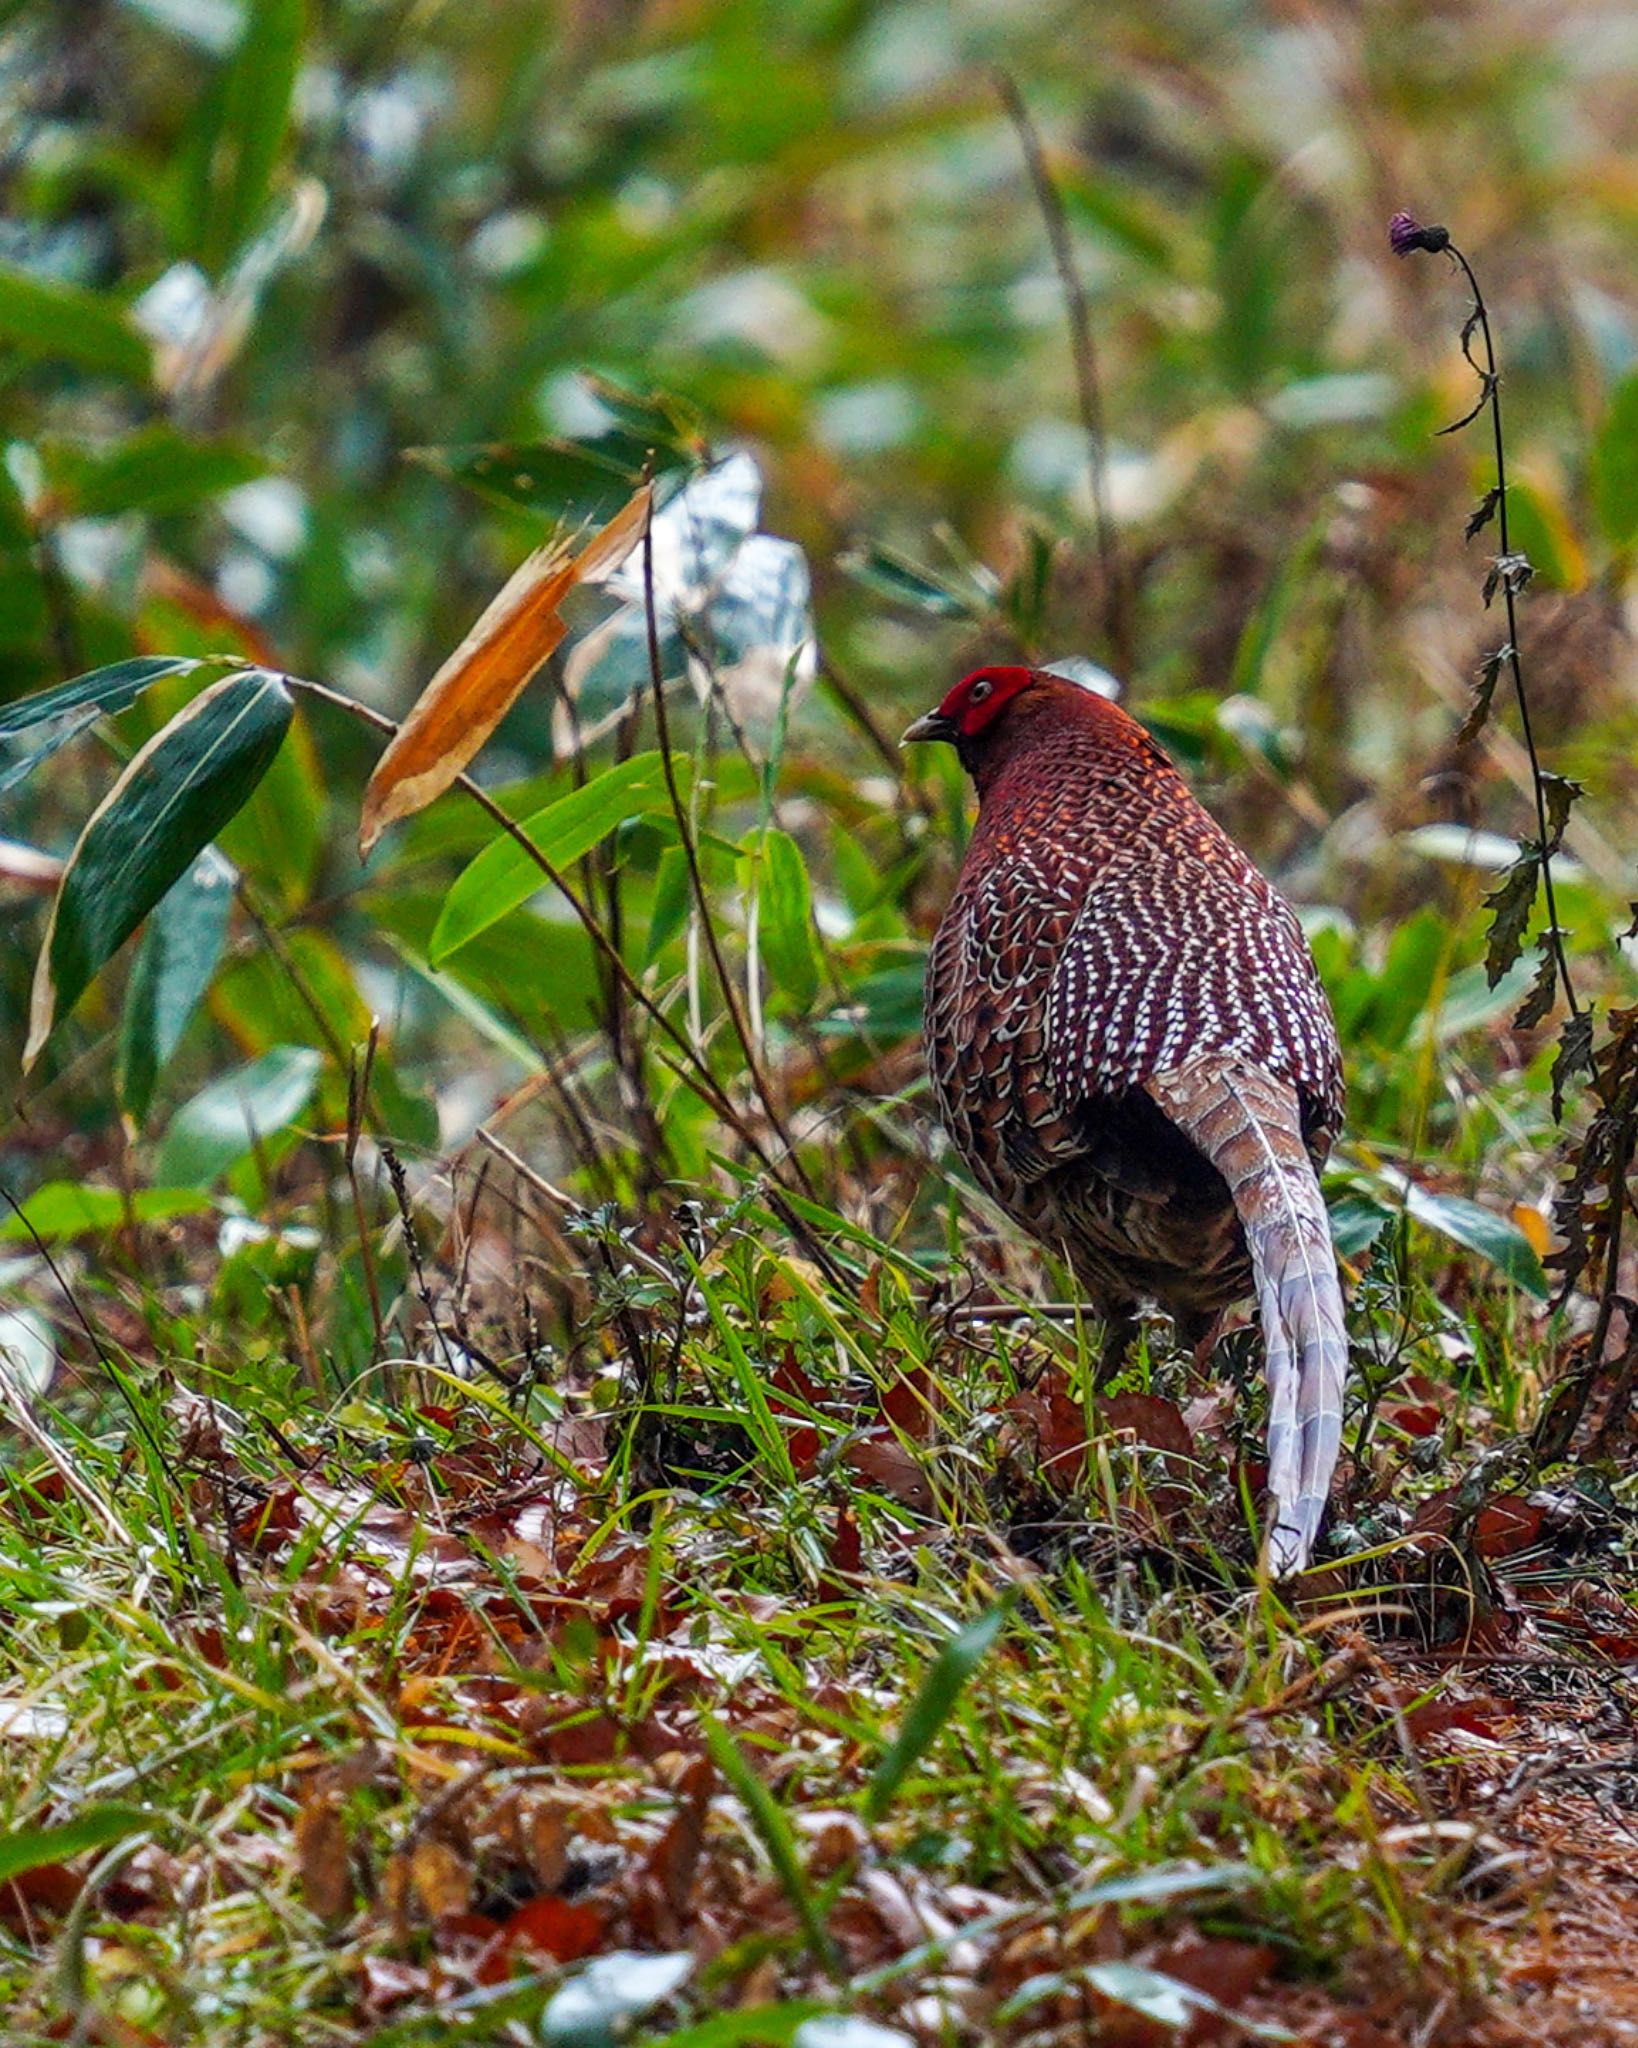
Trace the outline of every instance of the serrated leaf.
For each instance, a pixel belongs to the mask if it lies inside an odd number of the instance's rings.
[[[1565,1090],[1569,1081],[1578,1074],[1591,1075],[1594,1071],[1593,1044],[1593,1018],[1590,1012],[1571,1013],[1565,1020],[1550,1077],[1554,1119],[1562,1117]]]
[[[1511,643],[1505,644],[1487,655],[1481,665],[1474,688],[1470,710],[1455,738],[1457,747],[1468,745],[1476,739],[1489,719],[1495,689],[1503,665],[1512,658],[1513,650]]]
[[[226,941],[237,874],[231,864],[214,848],[207,847],[160,901],[149,920],[126,993],[116,1082],[123,1109],[139,1125],[146,1116],[158,1075],[173,1054],[188,1023],[209,986]]]
[[[1467,521],[1464,532],[1464,538],[1471,540],[1493,520],[1501,504],[1502,492],[1500,486],[1492,486],[1483,496]]]
[[[1573,806],[1584,793],[1584,786],[1576,780],[1543,770],[1539,776],[1548,822],[1548,852],[1556,852],[1561,844]]]
[[[965,1687],[1001,1633],[1011,1609],[1004,1601],[961,1629],[941,1646],[907,1709],[898,1732],[877,1765],[866,1792],[864,1810],[867,1820],[878,1821],[886,1814],[902,1782],[932,1744],[952,1712]]]
[[[1539,889],[1541,857],[1533,842],[1528,842],[1519,858],[1507,869],[1498,888],[1483,898],[1483,905],[1493,913],[1487,936],[1485,967],[1490,986],[1494,987],[1519,958]]]
[[[511,577],[430,682],[375,766],[363,802],[359,836],[360,857],[367,856],[387,826],[424,808],[449,787],[480,750],[535,673],[564,637],[560,606],[574,587],[614,569],[640,540],[650,513],[650,491],[642,486],[607,524],[582,542],[556,541],[532,553]]]
[[[27,359],[65,361],[88,371],[106,373],[146,386],[152,373],[152,355],[148,342],[127,320],[122,308],[102,295],[55,279],[49,280],[12,267],[0,267],[0,342]]]
[[[104,964],[250,795],[280,746],[292,715],[292,699],[282,679],[264,670],[245,670],[210,686],[177,714],[126,766],[83,830],[71,854],[51,912],[34,979],[24,1070],[34,1062],[57,1021],[69,1012]]]
[[[1488,372],[1480,371],[1480,394],[1470,410],[1459,418],[1437,431],[1437,437],[1447,436],[1462,430],[1473,422],[1490,403],[1495,387],[1496,380]]]
[[[257,1146],[286,1129],[303,1114],[311,1100],[322,1065],[322,1055],[312,1046],[280,1046],[208,1084],[176,1113],[166,1131],[157,1168],[161,1179],[171,1186],[208,1186]]]
[[[1557,960],[1553,945],[1554,931],[1551,927],[1539,935],[1536,941],[1539,957],[1530,987],[1512,1020],[1514,1030],[1528,1030],[1534,1028],[1549,1014],[1553,1006],[1557,987]]]
[[[780,829],[771,827],[762,835],[758,889],[758,930],[760,953],[775,987],[802,1014],[812,1006],[819,989],[820,964],[814,937],[810,883],[805,860],[796,842]]]
[[[523,822],[521,830],[547,861],[560,870],[582,857],[629,817],[671,810],[661,754],[651,750],[610,766],[584,786],[560,798]],[[486,847],[459,876],[445,898],[428,946],[429,963],[436,968],[472,939],[525,902],[546,883],[540,866],[507,834]],[[689,763],[676,761],[679,788],[686,792]]]

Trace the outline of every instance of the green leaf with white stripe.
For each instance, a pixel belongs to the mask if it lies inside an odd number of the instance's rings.
[[[197,696],[136,754],[89,820],[67,863],[51,913],[34,980],[25,1068],[32,1065],[58,1020],[72,1009],[97,973],[246,800],[266,772],[289,726],[293,703],[281,677],[254,668],[226,677]]]

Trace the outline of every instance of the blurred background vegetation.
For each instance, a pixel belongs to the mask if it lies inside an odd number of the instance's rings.
[[[1478,738],[1456,742],[1500,618],[1480,602],[1495,528],[1463,540],[1492,459],[1459,345],[1468,293],[1442,256],[1389,253],[1393,212],[1446,223],[1483,278],[1503,359],[1514,542],[1534,563],[1521,630],[1546,765],[1585,784],[1556,872],[1580,996],[1628,1005],[1638,682],[1628,622],[1638,488],[1638,17],[1619,0],[1075,0],[0,0],[0,1183],[27,1211],[0,1219],[6,1836],[33,1921],[0,1899],[2,2001],[47,2038],[341,2040],[407,2000],[442,2040],[454,1984],[482,2029],[518,1933],[538,2011],[563,1963],[610,1945],[694,1951],[702,2002],[843,1995],[827,1913],[870,2010],[891,2011],[920,1922],[883,1919],[875,1883],[987,1885],[1043,1921],[970,1987],[975,2028],[1105,1972],[1106,1999],[1182,2027],[1169,1903],[1226,1886],[1205,1982],[1234,2006],[1278,1967],[1448,2041],[1500,1935],[1476,1936],[1474,1785],[1512,1826],[1519,1773],[1422,1765],[1449,1722],[1405,1719],[1448,1649],[1563,1650],[1470,1725],[1540,1749],[1540,1672],[1603,1657],[1586,1709],[1602,1728],[1633,1655],[1630,1380],[1558,1494],[1529,1494],[1575,1426],[1523,1443],[1596,1311],[1547,1308],[1551,1201],[1568,1149],[1550,1104],[1556,1018],[1517,1027],[1531,956],[1490,986],[1482,900],[1533,823],[1530,771],[1504,681]],[[1304,916],[1340,1020],[1352,1095],[1326,1192],[1351,1281],[1356,1387],[1329,1576],[1293,1634],[1249,1583],[1256,1394],[1241,1340],[1219,1351],[1243,1398],[1207,1396],[1157,1344],[1110,1402],[1088,1396],[1078,1330],[960,1317],[973,1296],[1054,1290],[939,1149],[916,1045],[923,952],[965,837],[968,796],[954,758],[900,760],[896,735],[970,664],[997,657],[1105,670]],[[56,1026],[25,1078],[30,989],[62,860],[135,752],[199,697],[202,671],[156,661],[137,696],[37,725],[14,702],[108,663],[211,655],[303,679],[292,722],[266,780]],[[562,852],[578,907],[514,860],[479,807],[452,793],[357,857],[361,797],[388,720],[399,719],[529,550],[610,519],[654,452],[656,613],[679,805],[658,772],[640,557],[568,601],[568,635],[473,768],[488,793]],[[572,1805],[530,1871],[461,1805],[474,1755]],[[1106,575],[1054,204],[1090,311],[1117,579]],[[117,833],[81,869],[80,925],[122,888]],[[656,1892],[641,1831],[661,1811],[688,1854]],[[1589,1825],[1601,1972],[1611,1834],[1602,1804]],[[158,1842],[82,1892],[71,1862]],[[1029,109],[1054,201],[1045,208],[1008,92]],[[289,705],[266,679],[244,685],[275,731]],[[916,2038],[958,2038],[937,1999]]]
[[[588,375],[664,404],[739,491],[676,590],[722,655],[678,700],[685,744],[740,760],[718,775],[706,861],[781,1103],[829,1153],[849,1136],[865,1211],[882,1228],[901,1210],[925,1133],[880,1106],[910,1085],[920,950],[962,836],[955,763],[919,763],[903,788],[893,738],[970,661],[996,655],[1120,665],[1124,692],[1307,914],[1350,1048],[1361,1197],[1408,1157],[1503,1219],[1490,1254],[1533,1273],[1553,1167],[1544,1042],[1503,1029],[1527,969],[1488,992],[1476,904],[1529,818],[1526,765],[1504,717],[1473,747],[1451,745],[1493,625],[1478,607],[1484,538],[1463,548],[1462,520],[1488,479],[1483,437],[1433,438],[1473,395],[1456,343],[1467,295],[1439,258],[1396,263],[1384,227],[1396,206],[1446,223],[1479,265],[1498,321],[1513,449],[1515,539],[1536,565],[1525,624],[1546,757],[1587,784],[1560,885],[1572,946],[1613,977],[1638,729],[1625,595],[1638,511],[1634,181],[1623,148],[1638,109],[1638,29],[1621,6],[1069,5],[385,4],[385,0],[60,0],[6,10],[0,242],[0,697],[140,652],[228,652],[318,680],[399,716],[524,552],[595,501],[540,445],[610,429]],[[205,1004],[130,1130],[141,1148],[225,1066],[308,1045],[326,1061],[313,1127],[344,1118],[343,1052],[382,1019],[376,1113],[410,1153],[446,1150],[531,1069],[567,1058],[599,1094],[614,1192],[642,1180],[642,1127],[607,1083],[608,989],[587,933],[547,894],[428,971],[441,892],[490,830],[451,799],[360,867],[350,847],[372,735],[307,703],[268,783],[221,840],[247,891]],[[16,1189],[125,1156],[110,1084],[124,984],[116,968],[56,1036],[5,1154]],[[552,763],[643,689],[642,649],[608,662],[583,639],[612,606],[583,592],[575,631],[483,759],[482,779],[539,801],[586,770]],[[1032,109],[1091,306],[1129,647],[1109,642],[1063,287],[997,69]],[[597,870],[634,968],[705,1030],[716,1010],[663,819],[630,828]],[[180,679],[6,792],[7,837],[61,855],[127,754],[195,687]],[[746,840],[771,818],[800,845],[817,925],[748,960]],[[45,902],[19,856],[0,958],[8,1097]],[[686,1178],[724,1134],[676,1088],[662,1106],[671,1164]],[[757,521],[782,547],[732,567]]]

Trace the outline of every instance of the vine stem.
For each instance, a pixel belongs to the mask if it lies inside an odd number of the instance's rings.
[[[1509,667],[1514,687],[1522,736],[1530,764],[1541,852],[1542,877],[1550,939],[1563,989],[1572,1017],[1581,1015],[1558,922],[1542,771],[1533,733],[1519,650],[1515,592],[1511,576],[1504,571],[1500,579],[1507,625]],[[1500,553],[1504,559],[1511,555],[1505,449],[1496,352],[1484,297],[1469,261],[1453,241],[1448,251],[1462,270],[1471,291],[1485,354],[1485,399],[1491,418],[1497,487],[1497,507]]]

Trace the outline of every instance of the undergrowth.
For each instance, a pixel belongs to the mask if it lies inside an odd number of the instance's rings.
[[[1391,250],[1450,253],[1476,299],[1457,346],[1428,340],[1377,218],[1379,195],[1312,175],[1338,143],[1395,169],[1497,155],[1542,33],[1499,6],[1457,93],[1426,40],[1314,25],[1338,106],[1296,147],[1284,20],[1238,28],[1233,80],[1170,7],[1015,24],[1007,67],[963,10],[485,10],[483,29],[340,3],[312,21],[293,1],[72,10],[0,31],[26,116],[0,165],[24,217],[0,260],[0,2002],[6,2043],[1503,2041],[1522,1998],[1552,2001],[1568,1872],[1615,1869],[1607,1821],[1630,1781],[1637,1485],[1630,1161],[1638,1132],[1638,1003],[1626,929],[1634,720],[1621,606],[1638,537],[1638,377],[1606,271],[1525,219],[1494,306],[1445,230],[1395,220]],[[1153,1320],[1113,1385],[1065,1278],[991,1211],[935,1129],[917,1043],[922,958],[969,829],[953,761],[913,764],[895,736],[965,664],[1051,661],[1114,686],[1299,907],[1336,1013],[1350,1084],[1347,1132],[1324,1188],[1347,1281],[1353,1350],[1347,1454],[1317,1569],[1277,1590],[1257,1570],[1259,1352],[1231,1327],[1208,1362]],[[1553,128],[1593,152],[1575,189],[1582,230],[1620,164],[1590,115]],[[1433,433],[1466,403],[1492,434],[1480,467]],[[1495,524],[1479,594],[1458,539]]]

